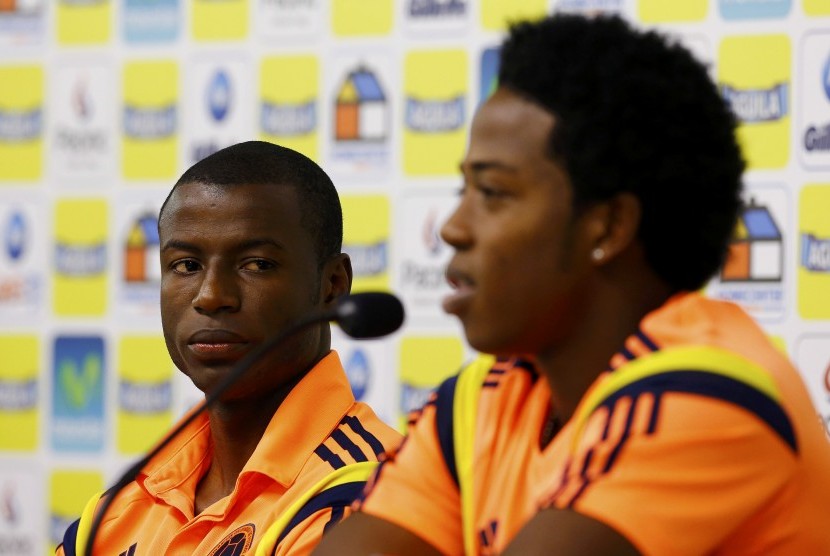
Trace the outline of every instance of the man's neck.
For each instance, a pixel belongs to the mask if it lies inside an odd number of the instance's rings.
[[[591,385],[601,373],[607,369],[610,359],[623,345],[626,338],[637,330],[642,319],[650,312],[662,305],[671,295],[670,289],[655,274],[639,272],[627,277],[611,279],[599,278],[597,286],[588,298],[586,310],[580,322],[575,322],[568,339],[553,351],[537,355],[537,362],[547,379],[551,388],[553,408],[563,423],[568,420]]]
[[[194,514],[197,515],[210,505],[233,492],[239,475],[252,456],[278,408],[306,373],[302,373],[294,380],[269,396],[254,400],[247,399],[242,401],[219,401],[208,410],[212,448],[212,456],[209,468],[197,486],[194,503]]]

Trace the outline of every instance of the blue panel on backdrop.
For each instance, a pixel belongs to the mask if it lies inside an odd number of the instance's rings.
[[[52,427],[51,436],[52,446],[55,451],[87,452],[101,451],[103,447],[105,426],[104,415],[104,382],[105,378],[104,365],[104,339],[97,336],[62,336],[55,339],[53,364]]]
[[[788,14],[791,8],[791,0],[719,0],[719,9],[722,17],[727,20],[767,19],[782,18]]]
[[[181,8],[179,0],[125,0],[123,16],[125,38],[127,42],[169,42],[177,39],[181,23]]]

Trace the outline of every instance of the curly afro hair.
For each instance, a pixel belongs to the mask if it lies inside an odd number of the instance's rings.
[[[685,49],[657,32],[636,30],[617,16],[586,17],[561,13],[538,21],[514,23],[502,46],[498,84],[549,110],[556,118],[549,145],[550,157],[563,166],[572,181],[577,208],[628,191],[639,199],[643,210],[639,234],[649,264],[675,291],[700,289],[723,263],[741,205],[741,177],[745,165],[735,137],[736,121],[704,67]]]

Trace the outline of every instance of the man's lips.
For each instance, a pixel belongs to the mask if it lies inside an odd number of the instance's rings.
[[[244,350],[249,343],[247,339],[240,335],[231,331],[220,329],[204,329],[196,332],[191,335],[188,340],[188,347],[197,357],[210,358],[229,356]]]
[[[453,290],[450,294],[444,297],[442,304],[444,311],[450,314],[459,314],[471,301],[475,288],[475,284],[470,276],[452,267],[447,269],[446,276],[447,281]]]

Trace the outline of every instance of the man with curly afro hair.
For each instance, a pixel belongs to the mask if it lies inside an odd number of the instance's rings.
[[[459,317],[469,344],[484,354],[442,384],[419,414],[402,446],[383,463],[364,491],[357,512],[325,537],[317,554],[689,554],[830,554],[827,502],[830,498],[830,447],[800,375],[751,318],[736,305],[705,298],[698,291],[722,265],[741,205],[743,161],[735,136],[736,123],[704,67],[686,49],[654,31],[637,30],[618,17],[554,16],[513,25],[502,47],[498,88],[476,113],[462,170],[464,183],[457,208],[442,228],[442,238],[456,250],[446,272],[453,291],[443,302],[444,311]]]

